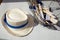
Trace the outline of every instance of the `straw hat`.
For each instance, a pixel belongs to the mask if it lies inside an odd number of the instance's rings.
[[[7,31],[12,34],[16,36],[25,36],[29,34],[33,29],[34,28],[33,25],[34,27],[34,22],[32,17],[24,13],[28,13],[26,12],[25,12],[17,8],[13,8],[15,9],[8,10],[3,16],[1,22],[2,20],[2,24]]]

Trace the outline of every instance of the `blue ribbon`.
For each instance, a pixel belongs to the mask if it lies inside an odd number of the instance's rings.
[[[36,0],[38,4],[42,5],[44,4],[40,1],[42,0]]]
[[[31,9],[35,9],[36,11],[36,7],[32,5],[30,5],[29,8]]]
[[[16,29],[24,27],[28,24],[28,20],[25,24],[18,26],[13,26],[9,24],[8,23],[6,19],[6,13],[5,15],[4,22],[10,27]]]

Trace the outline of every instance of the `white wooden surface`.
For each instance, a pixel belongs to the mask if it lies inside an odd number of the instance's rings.
[[[1,18],[6,11],[8,9],[15,8],[19,8],[32,14],[33,13],[29,10],[28,5],[28,3],[26,2],[10,2],[8,3],[2,3],[0,6],[0,40],[60,40],[60,31],[53,30],[46,28],[39,24],[36,26],[35,26],[33,30],[28,36],[24,37],[17,37],[12,35],[7,32],[7,30],[4,30],[6,29],[2,26],[1,19]],[[47,1],[43,2],[44,4],[48,6],[50,2],[51,1],[45,2]],[[57,5],[55,4],[54,2],[55,6]]]

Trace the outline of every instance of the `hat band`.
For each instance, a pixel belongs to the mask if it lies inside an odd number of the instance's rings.
[[[16,29],[24,27],[28,24],[28,20],[25,24],[18,26],[13,26],[9,24],[8,23],[6,19],[6,13],[5,15],[4,22],[10,27]]]

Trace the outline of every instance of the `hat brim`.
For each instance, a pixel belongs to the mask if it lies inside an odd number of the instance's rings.
[[[28,17],[28,23],[25,27],[17,29],[12,28],[8,27],[8,26],[4,21],[5,16],[4,18],[5,13],[4,15],[3,15],[1,20],[2,24],[7,31],[12,34],[16,36],[22,36],[20,37],[26,36],[31,33],[34,27],[34,21],[32,17],[32,16],[27,15]]]

